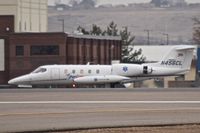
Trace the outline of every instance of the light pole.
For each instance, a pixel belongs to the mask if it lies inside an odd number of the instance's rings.
[[[65,19],[63,18],[61,19],[59,19],[57,20],[62,22],[62,31],[65,32]]]
[[[143,31],[147,32],[147,44],[150,45],[150,31],[151,30],[147,29]]]
[[[169,34],[165,33],[162,34],[166,36],[167,44],[168,46],[169,42]]]

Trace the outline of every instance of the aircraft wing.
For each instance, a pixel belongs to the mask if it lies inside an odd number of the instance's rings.
[[[193,46],[187,45],[185,46],[184,46],[176,48],[176,50],[180,51],[189,50],[194,50],[196,48]]]
[[[89,76],[77,77],[72,80],[76,83],[81,83],[83,84],[92,83],[90,84],[95,83],[113,83],[118,82],[122,84],[125,84],[135,82],[143,81],[157,78],[159,77],[141,77],[131,78],[123,76],[115,75],[104,75],[100,76]]]
[[[121,81],[120,83],[124,84],[129,83],[143,81],[153,79],[155,79],[155,77],[139,77],[137,78],[133,78]]]
[[[120,82],[124,80],[125,82],[125,80],[129,80],[131,78],[117,75],[97,75],[99,76],[93,75],[95,76],[89,76],[77,77],[72,80],[76,83],[88,84],[87,83],[93,84],[91,83],[111,83]]]

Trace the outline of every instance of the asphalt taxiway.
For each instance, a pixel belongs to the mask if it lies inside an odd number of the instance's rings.
[[[14,132],[37,131],[49,131],[73,129],[104,127],[117,127],[143,125],[166,125],[177,124],[200,123],[200,88],[160,88],[156,89],[148,88],[135,88],[131,89],[121,88],[78,88],[74,89],[0,89],[0,132]]]

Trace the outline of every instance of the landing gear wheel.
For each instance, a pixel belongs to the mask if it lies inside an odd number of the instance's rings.
[[[116,84],[117,83],[114,83],[110,84],[111,89],[112,88],[115,88]]]

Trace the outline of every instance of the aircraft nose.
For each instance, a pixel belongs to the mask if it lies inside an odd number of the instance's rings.
[[[18,85],[21,84],[28,84],[29,81],[30,83],[30,79],[28,75],[23,75],[25,76],[21,76],[10,80],[9,79],[8,84]]]
[[[16,80],[14,79],[12,79],[8,81],[8,84],[15,84],[16,82]]]

